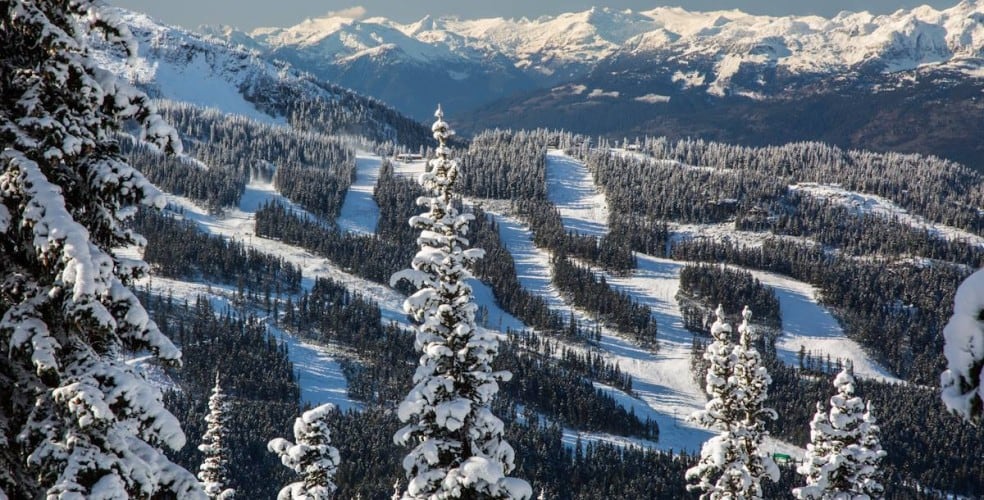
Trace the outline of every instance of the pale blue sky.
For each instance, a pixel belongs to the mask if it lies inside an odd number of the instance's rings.
[[[902,8],[910,8],[923,4],[943,8],[955,5],[958,0],[871,0],[863,2],[852,0],[680,0],[665,2],[650,0],[460,0],[455,1],[421,0],[196,0],[106,0],[111,4],[146,13],[167,23],[193,28],[201,24],[229,24],[246,30],[261,26],[289,26],[308,18],[361,5],[369,16],[382,16],[405,22],[413,21],[427,15],[457,15],[468,18],[483,17],[534,17],[542,15],[584,10],[593,5],[622,9],[645,10],[663,5],[680,6],[692,10],[730,9],[737,8],[751,13],[776,15],[799,14],[817,14],[829,17],[843,10],[868,10],[875,13],[887,13]]]

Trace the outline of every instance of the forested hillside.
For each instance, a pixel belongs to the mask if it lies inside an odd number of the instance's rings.
[[[68,497],[267,498],[484,498],[810,498],[814,491],[863,498],[975,498],[984,495],[984,472],[974,465],[984,442],[984,430],[944,410],[937,385],[944,368],[945,401],[971,419],[979,419],[976,289],[959,284],[984,262],[984,176],[963,165],[935,157],[840,149],[813,141],[755,148],[699,140],[644,137],[616,142],[562,131],[495,129],[457,140],[439,105],[430,131],[380,103],[259,58],[247,50],[94,4],[26,0],[8,8],[0,37],[14,52],[0,57],[0,162],[0,351],[0,498]],[[205,81],[218,109],[170,99]],[[135,63],[130,83],[96,66]],[[163,99],[153,102],[134,82]],[[130,36],[147,44],[137,52]]]

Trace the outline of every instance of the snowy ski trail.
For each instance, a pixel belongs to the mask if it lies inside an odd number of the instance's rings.
[[[355,180],[347,191],[337,222],[340,230],[365,234],[375,234],[379,216],[379,210],[373,197],[373,193],[378,180],[382,160],[378,157],[361,151],[356,154],[356,171]]]
[[[864,352],[858,343],[848,338],[838,322],[828,310],[816,301],[817,289],[810,284],[772,273],[748,270],[763,283],[773,288],[780,302],[783,321],[783,331],[776,344],[780,359],[791,366],[798,363],[797,354],[801,345],[815,353],[830,354],[831,358],[851,359],[854,364],[858,376],[894,382],[902,382]],[[663,327],[663,317],[667,312],[679,319],[679,310],[666,310],[648,300],[646,295],[653,294],[669,299],[675,309],[679,270],[683,264],[675,261],[637,254],[639,269],[628,277],[605,276],[610,284],[631,294],[636,300],[651,306]],[[595,199],[583,192],[583,187],[593,176],[583,164],[568,157],[547,154],[547,185],[561,190],[568,186],[577,186],[575,194],[548,194],[552,200],[570,200]],[[652,282],[652,275],[664,273],[658,266],[671,266],[676,285],[668,292],[663,284]],[[721,239],[747,240],[742,233],[716,226],[717,230],[713,232]],[[563,183],[548,181],[555,176],[563,176],[569,180]],[[666,338],[663,333],[676,334],[660,328],[660,339]],[[690,332],[684,331],[688,352]],[[559,207],[563,214],[565,208]]]
[[[548,199],[559,209],[565,227],[569,230],[574,230],[583,235],[602,236],[608,232],[608,209],[605,197],[596,189],[592,176],[582,164],[561,150],[549,150],[547,154],[547,172],[546,179]]]
[[[395,322],[405,329],[410,329],[411,325],[403,309],[404,296],[387,286],[348,273],[326,259],[315,255],[302,248],[255,235],[255,211],[267,201],[279,201],[298,213],[318,219],[287,200],[269,182],[255,181],[249,184],[238,208],[229,210],[216,217],[190,199],[167,194],[169,204],[181,208],[184,217],[196,223],[208,233],[233,239],[261,252],[281,257],[302,269],[302,287],[309,291],[317,278],[329,278],[342,284],[351,291],[378,303],[384,322]],[[299,372],[303,401],[313,403],[332,402],[344,409],[358,407],[359,403],[348,399],[345,380],[335,355],[328,349],[271,327],[271,331],[289,344],[289,357]],[[169,289],[175,297],[187,297],[192,303],[198,295],[207,296],[217,312],[231,306],[235,288],[221,285],[189,282],[153,277],[148,279],[154,288],[166,294]],[[501,328],[524,329],[523,323],[499,307],[490,288],[479,280],[472,280],[471,284],[482,314],[481,323],[495,329]],[[373,179],[368,198],[346,197],[338,222],[341,227],[365,227],[368,220],[378,220],[378,207],[370,194],[376,183]],[[365,161],[357,162],[357,167],[368,171],[357,170],[357,179],[377,178],[381,159],[360,153]],[[423,171],[422,162],[395,165],[398,173],[412,175]],[[346,208],[350,201],[358,205],[358,209]],[[375,222],[372,222],[370,233],[375,233]]]

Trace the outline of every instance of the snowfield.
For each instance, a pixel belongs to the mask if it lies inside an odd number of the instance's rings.
[[[776,342],[776,349],[779,357],[783,362],[792,366],[798,366],[798,352],[801,346],[814,353],[830,354],[831,359],[849,360],[853,363],[856,376],[863,378],[870,378],[899,383],[904,382],[868,356],[857,342],[846,337],[838,321],[822,306],[816,301],[817,289],[810,284],[772,273],[752,270],[751,273],[764,284],[772,288],[779,299],[782,316],[783,332]]]
[[[593,178],[584,166],[561,150],[550,150],[547,154],[547,192],[549,200],[555,204],[560,211],[565,227],[584,235],[601,236],[607,233],[608,209],[606,199],[595,187]]]
[[[338,220],[339,227],[344,231],[354,232],[364,234],[374,234],[377,225],[379,216],[379,210],[373,197],[373,193],[378,180],[381,163],[381,158],[360,151],[356,156],[356,177],[346,194]]]

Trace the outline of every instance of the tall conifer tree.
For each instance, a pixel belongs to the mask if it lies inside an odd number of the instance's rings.
[[[767,387],[771,380],[753,345],[753,331],[750,326],[751,312],[747,306],[743,311],[743,321],[739,328],[740,335],[739,344],[735,345],[731,342],[732,326],[726,322],[723,306],[719,305],[715,313],[717,318],[710,329],[714,340],[706,349],[704,357],[710,364],[706,378],[706,391],[711,398],[705,405],[705,409],[694,414],[692,418],[703,425],[720,430],[721,434],[710,439],[702,446],[700,462],[686,472],[687,480],[696,483],[688,485],[688,489],[702,492],[701,499],[718,499],[727,498],[756,499],[763,498],[761,482],[764,478],[778,481],[779,469],[767,454],[760,452],[762,441],[767,434],[764,428],[765,419],[776,419],[775,411],[762,407],[767,395]]]
[[[210,499],[227,500],[234,498],[235,492],[232,488],[228,488],[229,483],[228,474],[228,450],[225,445],[228,433],[228,403],[220,385],[219,373],[217,371],[215,383],[209,401],[209,412],[205,419],[207,427],[201,443],[198,447],[205,457],[199,469],[198,477]]]
[[[413,259],[412,268],[393,275],[392,284],[406,278],[419,289],[404,303],[404,309],[418,322],[415,346],[421,354],[412,389],[398,409],[399,418],[408,424],[394,435],[396,443],[412,447],[403,464],[409,481],[403,499],[465,498],[470,499],[515,499],[532,497],[532,490],[525,481],[506,477],[514,468],[514,451],[503,437],[503,423],[490,410],[491,401],[498,390],[498,382],[510,378],[508,372],[492,372],[491,363],[498,350],[498,339],[492,334],[475,326],[476,307],[468,280],[472,276],[468,268],[485,253],[479,249],[468,249],[467,230],[471,214],[459,214],[454,205],[453,186],[459,174],[459,163],[451,158],[447,141],[453,135],[439,106],[432,129],[438,144],[437,157],[430,162],[430,171],[422,175],[421,183],[432,195],[419,198],[418,203],[428,207],[428,212],[410,219],[410,225],[421,230],[418,240],[420,250]]]
[[[811,443],[807,445],[807,454],[798,472],[806,477],[806,485],[793,490],[795,498],[805,500],[835,499],[856,500],[869,500],[883,497],[884,490],[880,482],[879,463],[885,454],[878,441],[878,428],[870,411],[861,398],[855,395],[855,380],[849,363],[833,380],[838,393],[831,397],[828,412],[819,402],[811,426]]]
[[[302,480],[290,484],[281,489],[278,495],[278,500],[328,500],[332,497],[336,489],[334,478],[340,459],[338,449],[331,445],[329,426],[329,419],[334,409],[333,405],[325,404],[305,412],[295,420],[293,429],[295,444],[281,438],[275,438],[268,443],[268,449],[278,455],[285,466],[290,468],[302,476]]]
[[[159,331],[128,286],[147,271],[144,262],[114,255],[111,248],[144,243],[123,224],[142,205],[163,206],[164,197],[120,156],[115,136],[124,121],[139,125],[142,137],[166,151],[181,151],[176,132],[164,123],[147,97],[95,64],[86,43],[95,35],[133,56],[136,51],[131,33],[100,4],[92,1],[0,0],[0,164],[0,454],[0,488],[13,498],[65,497],[140,498],[171,494],[183,499],[204,497],[194,476],[168,460],[160,447],[181,448],[186,441],[176,418],[163,407],[161,393],[123,360],[128,351],[147,350],[166,363],[179,364],[181,352]]]

